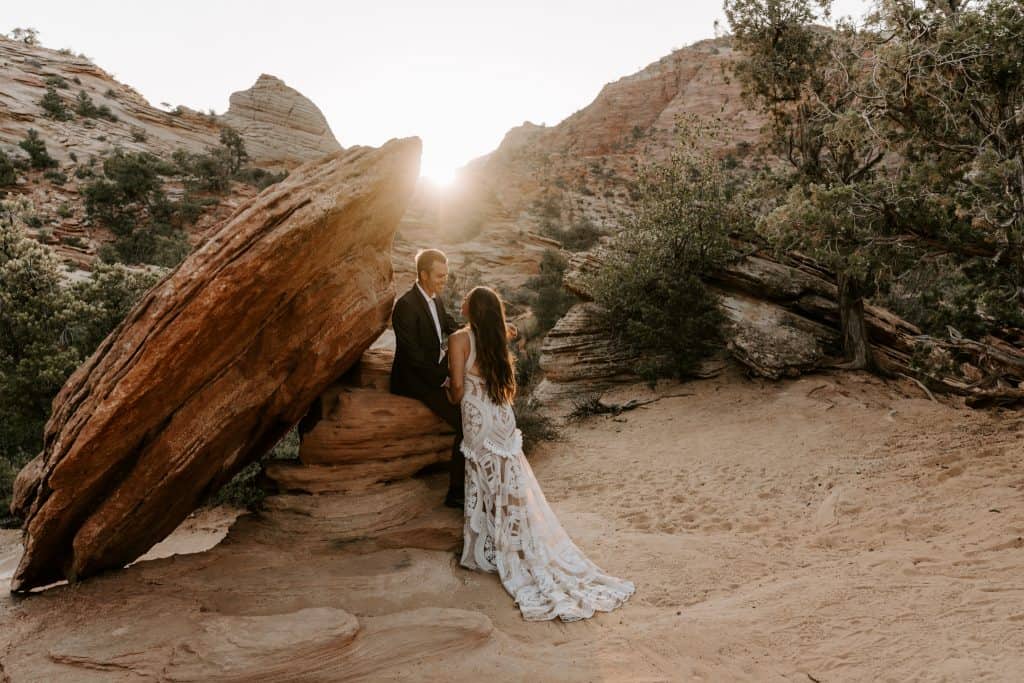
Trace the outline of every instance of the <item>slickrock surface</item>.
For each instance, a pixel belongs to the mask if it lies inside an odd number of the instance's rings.
[[[46,431],[43,452],[16,483],[15,504],[25,521],[25,553],[11,586],[20,592],[64,578],[77,579],[127,564],[173,530],[207,495],[272,446],[301,417],[310,403],[357,360],[388,323],[393,297],[390,243],[418,175],[419,140],[391,141],[380,149],[354,148],[306,165],[241,209],[207,242],[141,300],[124,321],[62,388]]]
[[[248,152],[256,164],[265,167],[292,167],[301,162],[313,160],[341,149],[322,113],[313,102],[274,76],[262,74],[251,88],[231,94],[229,108],[221,118],[223,122],[239,131],[246,140]]]

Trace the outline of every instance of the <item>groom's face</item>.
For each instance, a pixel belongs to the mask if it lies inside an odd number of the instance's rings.
[[[440,295],[444,289],[448,276],[448,266],[446,262],[434,262],[429,271],[420,271],[420,283],[427,292],[435,296]]]

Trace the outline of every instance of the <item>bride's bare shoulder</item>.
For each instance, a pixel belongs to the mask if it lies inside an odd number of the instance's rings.
[[[449,345],[463,345],[469,343],[469,336],[470,332],[468,327],[463,327],[452,333],[449,337]]]

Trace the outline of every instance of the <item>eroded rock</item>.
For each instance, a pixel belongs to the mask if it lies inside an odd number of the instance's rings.
[[[380,149],[354,148],[304,166],[236,212],[213,237],[149,292],[87,362],[70,378],[55,400],[36,474],[19,481],[19,514],[24,517],[24,556],[11,585],[20,592],[64,578],[77,579],[127,564],[173,530],[205,497],[272,446],[303,415],[310,403],[357,360],[387,324],[394,296],[390,255],[392,238],[418,175],[419,140],[391,141]]]

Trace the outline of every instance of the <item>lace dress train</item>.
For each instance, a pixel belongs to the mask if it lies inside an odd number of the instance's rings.
[[[461,448],[466,458],[464,542],[461,563],[465,568],[497,573],[503,585],[516,602],[526,620],[537,621],[558,618],[566,622],[592,617],[596,611],[610,611],[622,605],[635,590],[632,582],[607,575],[584,555],[568,536],[548,504],[523,453],[521,432],[517,429],[512,405],[496,405],[488,396],[483,379],[470,372],[476,357],[475,340],[470,332],[470,353],[467,363],[464,397],[461,404],[464,434]]]

